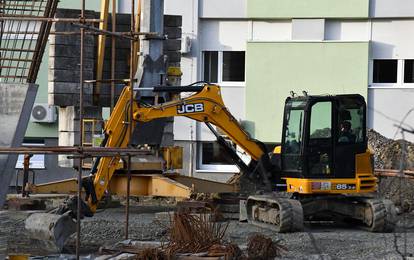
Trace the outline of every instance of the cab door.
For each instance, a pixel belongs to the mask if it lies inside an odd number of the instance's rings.
[[[332,178],[334,175],[333,168],[333,140],[334,142],[333,133],[333,101],[328,99],[315,102],[310,102],[308,109],[310,117],[308,121],[307,141],[307,145],[305,149],[306,177],[309,178]]]
[[[357,153],[363,153],[367,150],[366,131],[366,107],[364,98],[359,95],[343,95],[338,97],[338,103],[336,125],[335,155],[334,161],[335,165],[335,172],[336,178],[355,178],[355,173],[356,169],[355,161]]]

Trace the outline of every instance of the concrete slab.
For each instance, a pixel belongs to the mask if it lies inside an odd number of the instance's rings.
[[[34,84],[16,84],[0,83],[0,120],[1,124],[0,131],[0,147],[16,147],[20,146],[23,140],[37,92],[38,86]],[[0,208],[2,208],[8,192],[8,188],[15,173],[15,166],[17,159],[17,155],[0,155]]]

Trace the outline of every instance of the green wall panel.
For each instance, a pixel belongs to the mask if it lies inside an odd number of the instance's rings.
[[[48,70],[49,46],[47,43],[36,81],[35,83],[39,85],[35,103],[48,103]],[[58,138],[58,123],[52,123],[51,124],[45,123],[37,123],[29,121],[28,127],[27,128],[25,137],[36,137],[40,138],[45,137],[51,138],[54,137]]]
[[[280,142],[284,101],[291,91],[301,94],[303,89],[314,95],[327,94],[335,94],[358,93],[367,97],[369,42],[249,42],[247,46],[246,59],[246,129],[256,138],[265,142]]]
[[[369,0],[247,0],[247,16],[251,18],[322,18],[355,17],[364,18],[369,16]]]
[[[58,8],[76,9],[80,9],[81,7],[81,1],[79,0],[61,0],[58,5]],[[101,1],[102,0],[85,0],[85,10],[89,10],[100,11]]]

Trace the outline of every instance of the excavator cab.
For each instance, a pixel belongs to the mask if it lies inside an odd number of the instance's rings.
[[[361,95],[353,94],[351,95],[287,97],[285,104],[281,151],[281,167],[282,173],[286,178],[305,179],[355,179],[358,173],[356,157],[367,153],[366,122],[366,104],[364,99]],[[340,183],[343,190],[357,190],[356,185],[351,183]],[[370,160],[369,155],[358,162],[370,167]],[[305,189],[302,185],[302,190],[299,186],[299,193]]]

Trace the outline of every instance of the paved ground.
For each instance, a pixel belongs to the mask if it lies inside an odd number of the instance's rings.
[[[280,234],[245,223],[240,223],[236,221],[230,221],[228,229],[226,239],[245,246],[248,235],[257,232],[270,236],[276,240],[282,239],[289,251],[280,259],[403,259],[401,255],[405,252],[414,254],[414,228],[414,215],[406,214],[406,225],[402,223],[404,218],[400,217],[399,227],[396,232],[387,234],[366,232],[349,226],[306,226],[305,232],[286,234]],[[82,253],[89,254],[96,251],[103,244],[112,244],[123,239],[124,235],[124,225],[125,217],[123,208],[113,208],[97,213],[93,218],[85,219],[82,223]],[[2,253],[14,251],[18,252],[29,251],[33,254],[42,254],[41,245],[32,240],[29,240],[24,230],[24,220],[28,213],[24,212],[0,211],[0,259]],[[167,222],[155,220],[155,212],[168,211],[174,208],[170,206],[133,206],[131,210],[130,227],[130,239],[152,241],[165,239]],[[73,253],[74,239],[71,238],[65,253]]]

